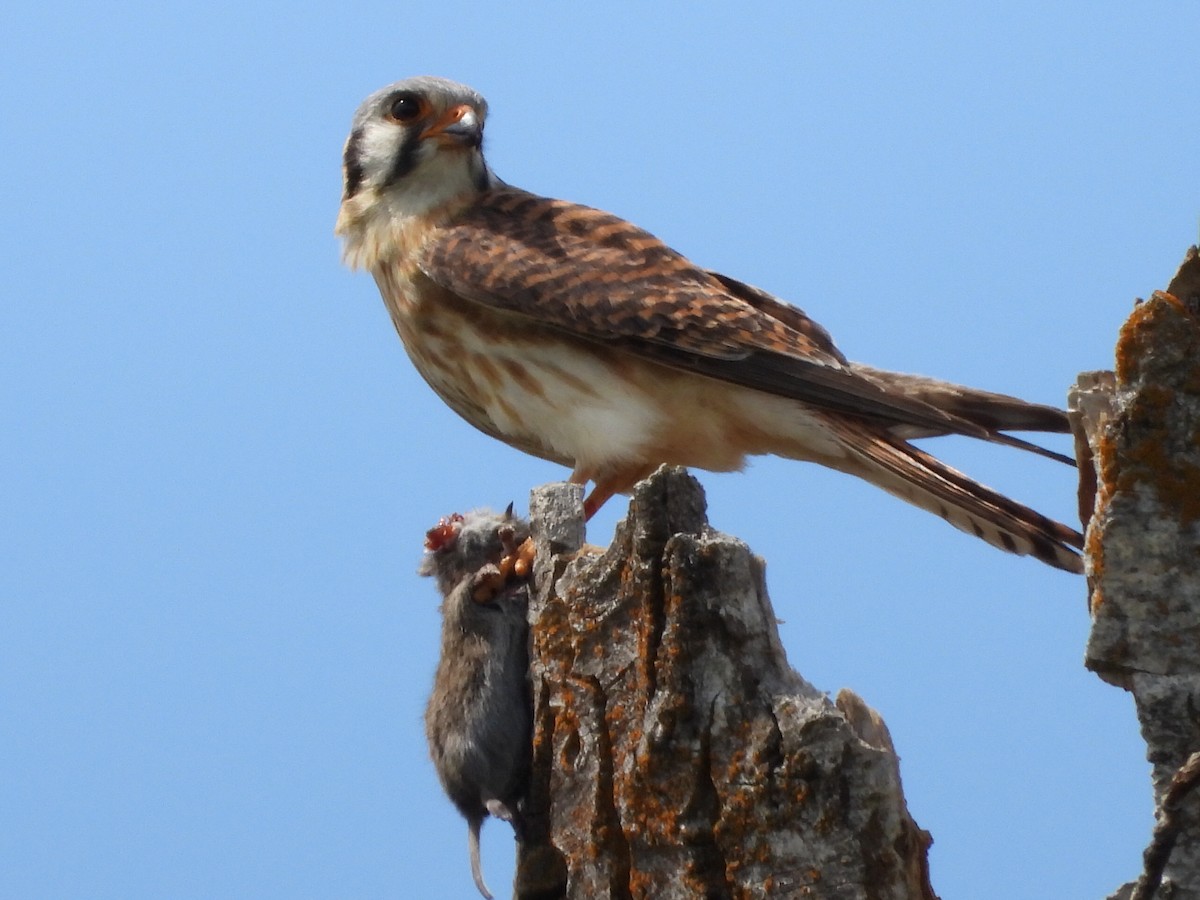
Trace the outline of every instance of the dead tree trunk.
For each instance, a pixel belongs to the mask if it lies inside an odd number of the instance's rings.
[[[1081,512],[1093,511],[1086,546],[1094,623],[1086,654],[1086,665],[1106,681],[1133,693],[1153,772],[1157,824],[1145,854],[1145,870],[1137,882],[1123,886],[1113,898],[1200,898],[1200,794],[1193,790],[1200,777],[1200,259],[1193,247],[1167,290],[1138,305],[1122,329],[1117,347],[1115,372],[1082,375],[1072,398],[1081,462],[1090,455],[1096,475],[1096,490],[1081,490]]]
[[[835,705],[788,666],[764,584],[762,564],[741,541],[714,532],[707,524],[702,488],[681,469],[664,469],[635,489],[629,515],[608,551],[582,547],[582,492],[570,484],[536,490],[531,514],[537,549],[534,598],[530,610],[535,717],[534,774],[529,806],[531,836],[518,864],[517,897],[624,898],[755,898],[760,897],[933,898],[926,872],[927,835],[909,817],[901,790],[897,758],[882,720],[855,695],[844,691]],[[546,836],[565,859],[569,879],[548,875]]]

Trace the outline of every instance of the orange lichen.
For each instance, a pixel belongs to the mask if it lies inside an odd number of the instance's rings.
[[[1117,347],[1116,370],[1119,388],[1134,391],[1124,415],[1124,423],[1116,437],[1106,441],[1101,445],[1100,480],[1107,492],[1132,490],[1146,483],[1152,486],[1160,502],[1186,526],[1200,519],[1200,466],[1179,457],[1178,448],[1171,445],[1180,439],[1169,430],[1182,399],[1177,391],[1200,395],[1200,323],[1175,296],[1157,291],[1150,300],[1136,307],[1123,327]],[[1156,368],[1171,369],[1171,383],[1179,386],[1178,390],[1159,383],[1146,383],[1157,376]],[[1186,438],[1184,445],[1200,446],[1200,428]],[[1175,369],[1184,364],[1191,368],[1182,378]]]
[[[1136,306],[1122,327],[1116,350],[1116,374],[1118,382],[1130,382],[1141,375],[1141,362],[1155,347],[1161,338],[1158,329],[1160,321],[1164,314],[1168,314],[1173,318],[1181,314],[1190,317],[1186,308],[1176,297],[1157,290],[1149,300]]]

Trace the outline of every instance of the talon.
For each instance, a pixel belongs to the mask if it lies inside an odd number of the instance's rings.
[[[532,538],[527,538],[520,546],[514,545],[511,534],[501,536],[505,539],[506,554],[498,561],[497,568],[498,576],[506,583],[516,580],[524,580],[529,576],[532,570],[532,562],[535,556],[535,548]]]
[[[527,538],[516,550],[513,565],[513,573],[518,578],[526,578],[530,573],[536,554],[535,546],[532,538]]]

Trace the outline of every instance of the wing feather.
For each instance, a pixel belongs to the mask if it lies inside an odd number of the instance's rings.
[[[561,331],[583,340],[604,343],[673,367],[803,402],[828,410],[939,433],[958,433],[1034,449],[1034,445],[1001,434],[914,397],[905,396],[855,372],[827,333],[801,311],[755,288],[698,267],[645,231],[611,214],[565,201],[545,198],[507,186],[486,191],[425,242],[417,262],[427,277],[460,297]]]

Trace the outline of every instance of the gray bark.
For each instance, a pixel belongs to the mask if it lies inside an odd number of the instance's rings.
[[[1193,790],[1200,777],[1200,454],[1200,262],[1194,247],[1167,289],[1138,304],[1119,335],[1115,373],[1085,373],[1072,396],[1083,474],[1095,473],[1094,488],[1085,477],[1080,510],[1091,515],[1086,551],[1094,624],[1086,652],[1086,665],[1107,682],[1132,692],[1152,769],[1157,823],[1145,854],[1145,871],[1111,896],[1118,898],[1200,898],[1200,795]]]
[[[530,514],[538,552],[530,611],[534,700],[534,776],[527,808],[538,834],[521,849],[516,886],[518,897],[621,898],[933,898],[925,867],[929,836],[913,823],[902,796],[897,758],[882,720],[853,693],[843,692],[835,704],[788,666],[764,583],[762,562],[741,542],[708,527],[702,488],[681,469],[663,469],[635,489],[628,516],[608,550],[582,547],[582,492],[569,484],[535,490]]]

